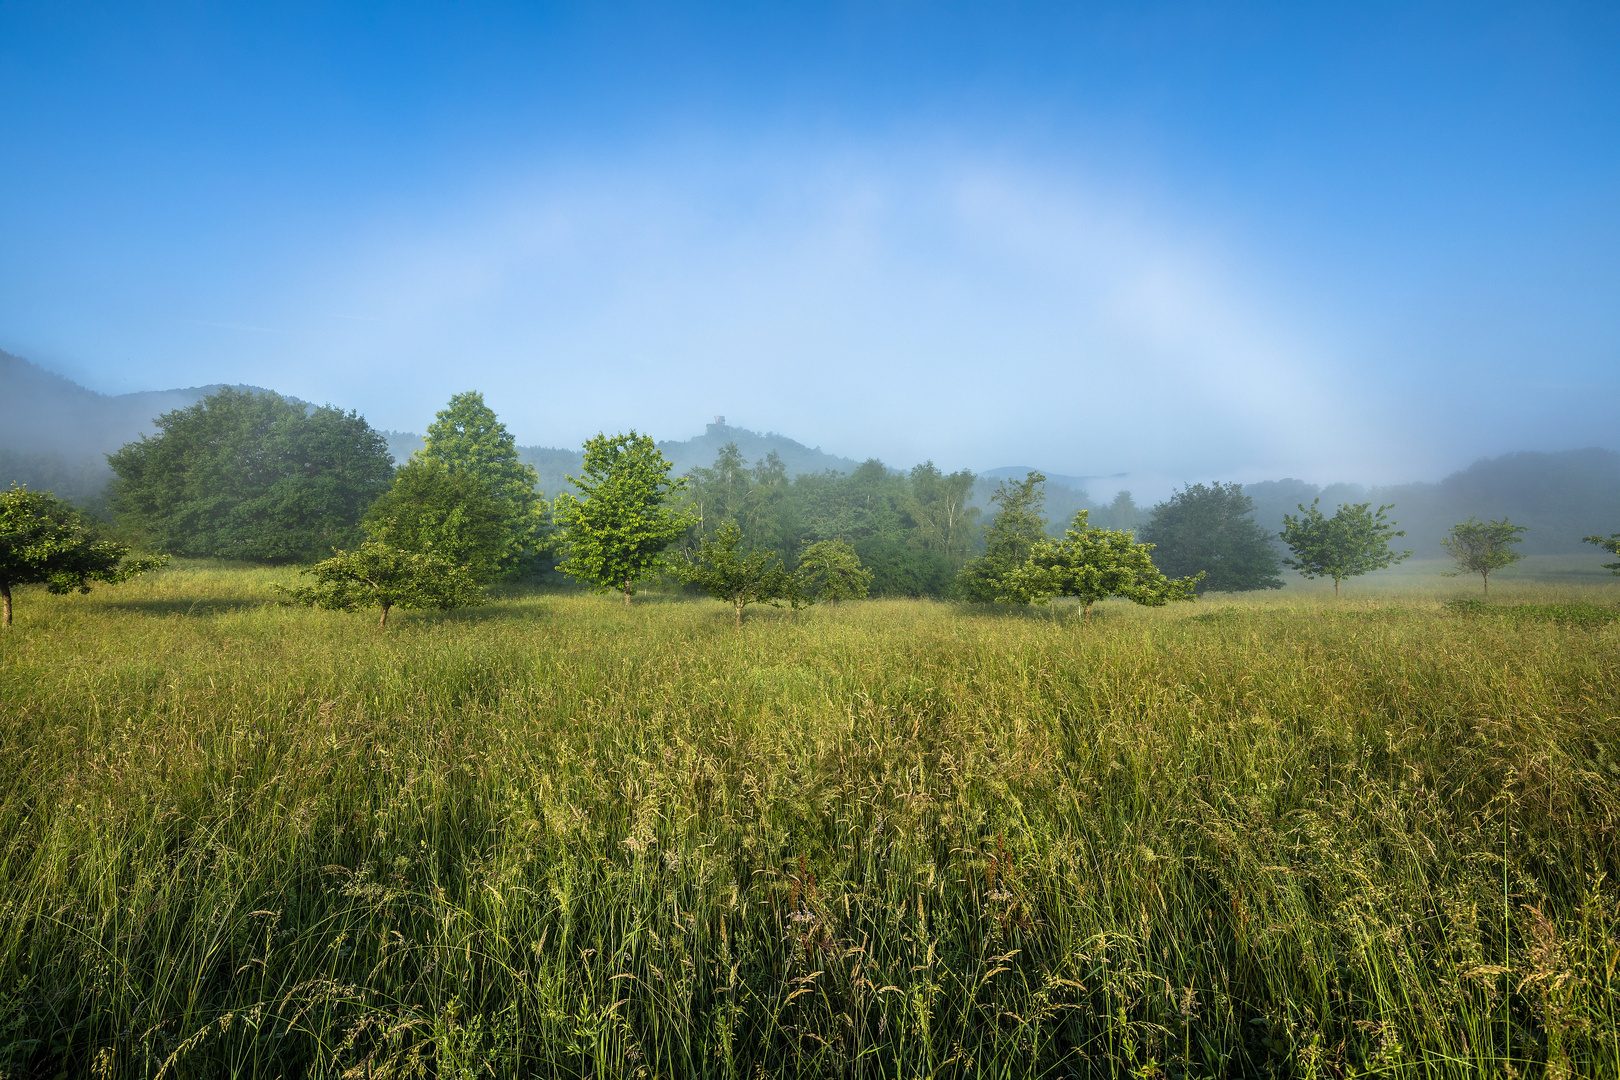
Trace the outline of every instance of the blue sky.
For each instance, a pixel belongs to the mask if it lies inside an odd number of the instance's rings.
[[[1070,474],[1130,473],[1148,493],[1187,479],[1430,479],[1488,453],[1620,444],[1620,7],[1613,5],[1208,4],[70,5],[0,3],[0,345],[108,392],[238,380],[359,409],[378,427],[421,429],[453,391],[481,388],[524,444],[574,445],[602,428],[689,436],[714,414],[856,457],[978,468],[1027,463]]]

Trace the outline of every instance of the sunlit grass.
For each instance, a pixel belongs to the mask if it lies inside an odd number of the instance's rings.
[[[1445,601],[1479,594],[1469,579],[1358,580],[1339,602],[1304,588],[1150,610],[1110,603],[1085,627],[1065,607],[1016,613],[907,600],[752,613],[739,634],[725,605],[655,593],[626,610],[614,598],[518,591],[483,610],[404,614],[383,634],[362,616],[274,607],[269,586],[293,572],[190,564],[89,597],[20,593],[14,631],[0,638],[0,1072],[8,1076],[762,1075],[1432,1075],[1620,1073],[1620,623],[1468,612]],[[1620,582],[1502,579],[1492,604],[1620,608]]]

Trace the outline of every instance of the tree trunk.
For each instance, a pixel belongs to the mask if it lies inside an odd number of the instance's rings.
[[[1084,603],[1083,612],[1083,621],[1088,623],[1091,614],[1092,606],[1095,601],[1088,601]]]
[[[624,604],[626,607],[630,606],[632,594],[630,579],[625,579],[623,586],[623,592]]]
[[[1489,585],[1488,570],[1481,573],[1484,580],[1484,594],[1487,599],[1488,597]]]
[[[385,629],[391,605],[384,602],[381,606],[381,615],[378,624],[378,629]]]
[[[1340,594],[1339,592],[1340,586],[1340,579],[1334,578],[1335,597],[1338,598]]]
[[[0,583],[0,606],[3,606],[3,625],[7,627],[12,626],[12,597],[9,584]]]
[[[743,610],[745,605],[741,602],[734,602],[735,614],[735,625],[739,630],[742,625]]]

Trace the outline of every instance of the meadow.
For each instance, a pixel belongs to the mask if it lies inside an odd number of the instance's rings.
[[[268,586],[290,572],[188,564],[86,597],[20,593],[14,628],[0,642],[0,1077],[1065,1077],[1620,1075],[1620,578],[1504,576],[1480,606],[1477,584],[1417,572],[1326,588],[1145,609],[1109,602],[1084,626],[1067,610],[1004,611],[925,601],[868,601],[794,612],[753,609],[740,632],[722,604],[654,593],[631,605],[578,593],[513,590],[485,609],[399,614],[379,633],[373,617],[275,607]]]

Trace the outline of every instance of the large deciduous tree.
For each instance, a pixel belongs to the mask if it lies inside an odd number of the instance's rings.
[[[305,586],[275,586],[282,603],[345,611],[374,607],[380,609],[378,628],[385,628],[392,608],[413,609],[435,608],[442,610],[486,604],[487,598],[469,567],[429,552],[406,551],[375,541],[365,543],[352,552],[340,551],[300,572],[313,580]]]
[[[912,468],[908,476],[910,492],[905,508],[914,544],[942,555],[955,566],[962,566],[971,550],[974,524],[981,513],[981,509],[968,505],[976,480],[976,475],[967,469],[946,475],[930,460]]]
[[[1202,573],[1197,591],[1231,592],[1281,588],[1280,560],[1269,533],[1254,520],[1254,504],[1237,483],[1199,484],[1184,487],[1167,501],[1154,506],[1146,525],[1137,533],[1142,541],[1153,545],[1152,561],[1169,577],[1187,577]]]
[[[1412,551],[1395,552],[1390,544],[1391,537],[1406,536],[1385,515],[1394,505],[1382,505],[1374,513],[1370,503],[1340,504],[1331,519],[1321,512],[1318,499],[1308,508],[1299,503],[1300,515],[1284,515],[1281,537],[1293,554],[1283,563],[1311,579],[1325,577],[1333,579],[1336,597],[1343,580],[1387,567],[1410,556]]]
[[[689,528],[692,519],[671,507],[672,498],[686,486],[686,480],[670,478],[671,464],[657,448],[651,438],[633,431],[611,437],[600,434],[585,443],[582,476],[568,478],[581,494],[563,493],[556,502],[556,517],[566,532],[567,556],[557,569],[602,591],[620,590],[628,606],[639,581],[663,564],[663,552]]]
[[[1600,535],[1584,537],[1583,542],[1595,545],[1612,554],[1620,555],[1620,533],[1615,533],[1606,539]],[[1620,562],[1609,564],[1603,564],[1605,569],[1610,569],[1615,575],[1620,576]]]
[[[868,596],[873,572],[864,568],[855,549],[845,541],[827,540],[810,544],[801,555],[796,571],[806,598],[814,600],[823,600],[835,605],[839,599],[860,599]]]
[[[1152,564],[1150,543],[1137,543],[1130,532],[1089,526],[1089,511],[1080,510],[1061,540],[1042,540],[1034,546],[1024,564],[1004,579],[1004,598],[1021,602],[1043,602],[1055,597],[1077,597],[1086,620],[1097,601],[1113,597],[1123,597],[1143,606],[1160,606],[1175,601],[1193,599],[1202,573],[1179,579],[1169,578]]]
[[[964,598],[973,601],[1017,600],[1018,591],[1008,588],[1009,576],[1021,568],[1036,545],[1046,540],[1046,520],[1043,513],[1045,475],[1032,470],[1020,481],[1005,479],[999,482],[989,500],[999,508],[984,532],[985,551],[983,555],[967,563],[957,575],[957,588]]]
[[[363,523],[369,539],[406,551],[427,552],[468,567],[476,579],[484,583],[496,576],[519,540],[512,535],[509,504],[495,496],[486,482],[469,469],[450,469],[440,460],[413,458],[398,470],[393,484],[370,508]]]
[[[329,407],[311,409],[275,394],[225,389],[193,405],[156,418],[157,434],[127,445],[108,458],[114,474],[112,506],[122,523],[156,549],[181,555],[280,561],[312,558],[359,539],[358,524],[367,507],[387,486],[394,470],[385,439],[356,414]]]
[[[454,395],[427,430],[424,446],[412,458],[442,466],[451,473],[466,473],[478,479],[502,507],[506,536],[502,551],[495,558],[495,571],[509,575],[536,569],[546,544],[549,522],[545,500],[537,489],[538,475],[534,467],[520,460],[513,437],[479,393],[471,391]]]
[[[1505,517],[1499,521],[1479,522],[1471,515],[1468,521],[1454,525],[1441,543],[1442,548],[1452,557],[1459,573],[1478,574],[1482,575],[1484,595],[1488,596],[1489,575],[1494,571],[1511,565],[1525,556],[1512,546],[1522,542],[1522,534],[1529,530],[1526,526],[1512,524]]]
[[[703,539],[695,551],[686,552],[674,566],[674,571],[683,581],[701,588],[712,596],[733,605],[736,625],[740,628],[745,607],[756,602],[778,607],[784,600],[798,607],[800,594],[798,583],[774,552],[761,549],[745,552],[740,550],[744,538],[736,522],[727,521],[720,527],[714,540]]]
[[[30,584],[44,584],[51,593],[90,592],[92,582],[116,584],[165,564],[166,557],[130,559],[128,545],[98,538],[95,524],[49,493],[14,485],[0,494],[0,625],[13,625],[13,587]]]

